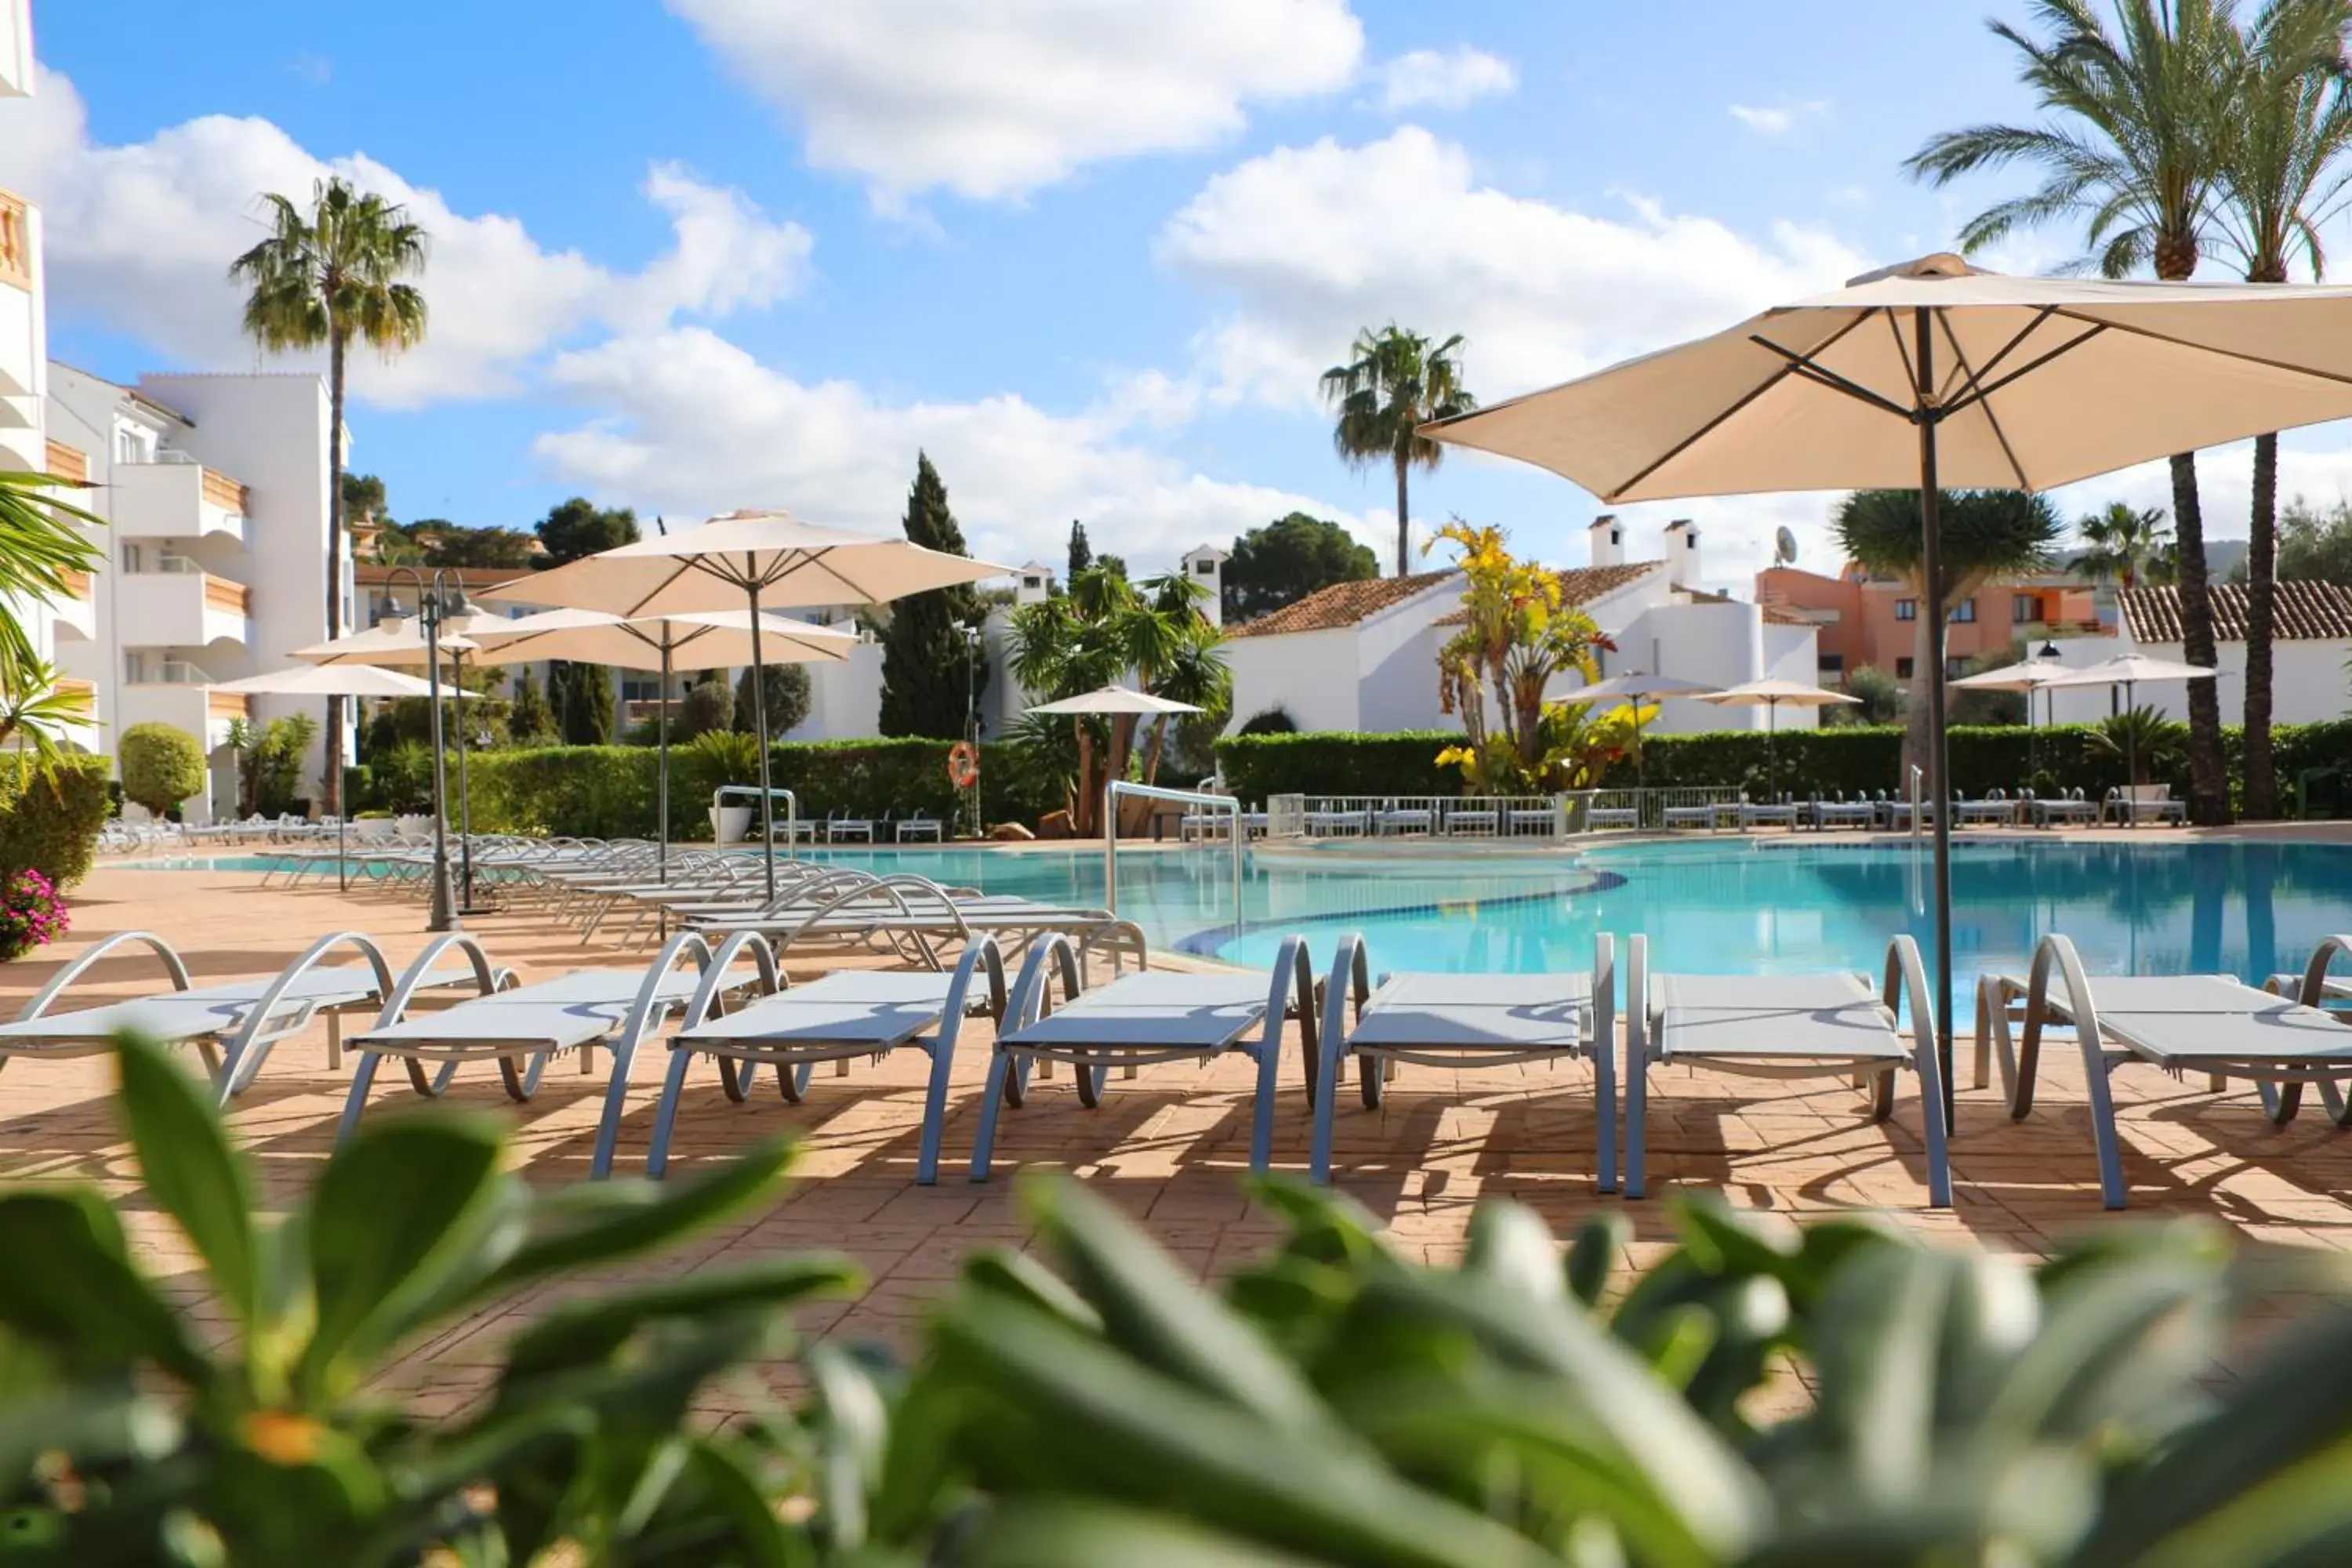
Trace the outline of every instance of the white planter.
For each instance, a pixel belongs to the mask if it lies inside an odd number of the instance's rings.
[[[398,837],[418,838],[430,837],[433,827],[434,818],[427,815],[405,815],[395,817],[395,831]]]
[[[396,825],[393,818],[357,818],[349,825],[350,835],[355,840],[361,842],[376,842],[389,839],[394,836]]]
[[[748,837],[753,814],[750,805],[730,805],[708,809],[717,843],[723,845],[740,843]]]

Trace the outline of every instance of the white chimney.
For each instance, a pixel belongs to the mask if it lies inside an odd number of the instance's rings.
[[[1017,574],[1015,604],[1023,605],[1045,603],[1050,598],[1055,574],[1051,567],[1033,562],[1020,568]]]
[[[1222,567],[1230,553],[1203,543],[1181,558],[1182,571],[1187,578],[1198,584],[1207,594],[1198,607],[1213,626],[1222,626]]]
[[[1675,520],[1666,526],[1664,536],[1670,584],[1677,589],[1700,589],[1702,577],[1699,532],[1692,520]]]
[[[1595,567],[1622,565],[1624,561],[1624,526],[1614,512],[1599,514],[1589,527],[1590,563]]]

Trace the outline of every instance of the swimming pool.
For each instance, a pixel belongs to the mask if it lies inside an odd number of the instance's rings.
[[[1694,972],[1773,973],[1845,967],[1875,970],[1891,932],[1908,930],[1931,947],[1927,856],[1906,841],[1819,846],[1798,838],[1723,838],[1598,847],[1571,858],[1435,858],[1384,852],[1377,842],[1335,860],[1251,859],[1238,931],[1232,909],[1230,851],[1202,849],[1121,853],[1119,905],[1155,944],[1255,966],[1268,962],[1284,933],[1306,931],[1321,963],[1342,931],[1364,932],[1376,966],[1473,973],[1563,970],[1589,966],[1596,932],[1648,933],[1654,966]],[[1953,848],[1956,969],[1965,984],[1981,970],[2022,967],[2041,934],[2064,931],[2094,973],[2231,972],[2254,981],[2302,963],[2320,937],[2352,926],[2352,846],[2187,839],[2153,834],[2135,844],[2049,837],[1963,840]],[[1099,848],[1066,850],[814,850],[815,858],[1053,902],[1099,905],[1104,894]],[[266,855],[200,857],[173,865],[217,870],[264,870]]]

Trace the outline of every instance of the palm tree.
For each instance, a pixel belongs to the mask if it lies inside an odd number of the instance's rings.
[[[2150,568],[2170,546],[2170,529],[2162,508],[2137,510],[2117,500],[2102,511],[2080,519],[2075,529],[2085,550],[2069,563],[2069,569],[2091,578],[2113,582],[2126,592],[2137,587],[2150,574]]]
[[[1463,385],[1458,352],[1465,341],[1457,333],[1433,346],[1429,339],[1391,324],[1382,330],[1362,329],[1351,347],[1352,361],[1324,373],[1319,384],[1325,399],[1338,411],[1333,440],[1339,454],[1357,468],[1384,460],[1392,465],[1396,483],[1397,574],[1409,572],[1410,544],[1408,476],[1412,468],[1434,468],[1442,462],[1443,447],[1417,432],[1423,423],[1475,410],[1478,402]]]
[[[1940,186],[1969,174],[2021,163],[2039,167],[2044,176],[2036,190],[1989,206],[1961,228],[1960,244],[1969,249],[1996,243],[2019,230],[2063,221],[2082,223],[2090,253],[2074,266],[2119,279],[2147,266],[2160,280],[2187,280],[2209,247],[2223,170],[2240,42],[2231,0],[2115,0],[2113,30],[2091,0],[2033,0],[2030,7],[2048,36],[2039,40],[1998,21],[1990,26],[2021,56],[2021,79],[2050,118],[2039,126],[1980,125],[1936,135],[1905,164],[1907,173]],[[2170,458],[2186,659],[2203,666],[2214,663],[2214,637],[2193,453]],[[2200,823],[2226,821],[2229,803],[2215,683],[2191,682],[2191,815]]]
[[[2315,279],[2325,274],[2321,226],[2340,213],[2349,171],[2340,165],[2352,141],[2352,99],[2343,51],[2352,0],[2270,0],[2240,41],[2238,110],[2224,162],[2216,230],[2252,283],[2284,283],[2292,259],[2302,258]],[[2277,437],[2265,433],[2254,444],[2247,575],[2248,598],[2243,727],[2244,815],[2256,819],[2277,816],[2277,787],[2271,731],[2275,594]]]
[[[87,719],[87,700],[59,691],[57,671],[44,660],[26,626],[5,605],[70,597],[69,574],[89,574],[103,564],[103,552],[76,524],[101,525],[103,521],[54,495],[68,483],[47,474],[0,468],[0,744],[15,739],[45,758],[57,754],[61,728]]]
[[[1948,612],[1991,582],[2047,567],[2063,528],[2046,497],[2012,490],[1943,492],[1940,500],[1943,601]],[[1922,564],[1923,521],[1917,490],[1860,490],[1848,495],[1832,514],[1832,525],[1846,555],[1870,572],[1897,577],[1912,588],[1916,602],[1926,599]],[[1929,744],[1927,684],[1934,677],[1927,652],[1928,621],[1919,618],[1913,666],[1913,696],[1906,710],[1905,766],[1922,764]]]
[[[415,287],[400,279],[422,272],[427,237],[400,206],[335,178],[316,183],[309,213],[280,194],[265,193],[272,233],[233,262],[230,277],[250,285],[242,320],[246,332],[268,353],[328,348],[330,407],[330,522],[325,585],[326,630],[330,640],[341,634],[341,583],[344,532],[344,427],[347,352],[355,338],[390,356],[422,341],[426,326],[426,303]],[[341,811],[341,700],[328,699],[326,797],[329,812]]]
[[[1046,700],[1078,695],[1132,677],[1141,689],[1212,710],[1230,702],[1230,675],[1215,647],[1223,636],[1200,611],[1201,585],[1181,576],[1156,578],[1139,585],[1097,565],[1079,574],[1065,596],[1017,610],[1011,623],[1012,670],[1025,690]],[[1127,776],[1139,716],[1076,715],[1071,728],[1076,758],[1073,830],[1083,837],[1096,831],[1103,783]],[[1165,743],[1165,720],[1156,722],[1143,763],[1147,780],[1155,775]]]

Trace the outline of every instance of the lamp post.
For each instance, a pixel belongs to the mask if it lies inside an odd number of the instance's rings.
[[[463,592],[462,581],[451,569],[436,570],[429,580],[415,567],[396,567],[375,607],[378,620],[398,619],[401,609],[392,585],[403,573],[415,581],[426,658],[434,797],[433,845],[428,931],[444,932],[458,929],[458,911],[454,906],[446,836],[446,779],[439,677],[441,628],[447,621],[471,614],[471,607]],[[463,718],[461,714],[459,740],[463,745]],[[461,848],[466,843],[461,823]]]
[[[982,654],[982,634],[979,626],[966,623],[960,629],[967,648],[967,718],[965,738],[977,756],[980,737],[980,730],[976,700],[978,664]],[[970,801],[972,836],[976,838],[983,835],[979,784],[976,779],[970,790]]]

